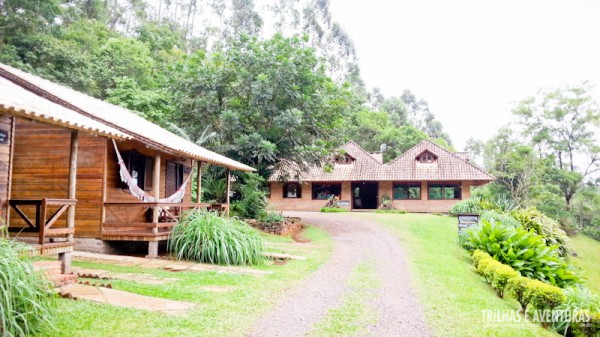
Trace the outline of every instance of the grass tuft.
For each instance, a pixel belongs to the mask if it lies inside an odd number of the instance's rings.
[[[39,331],[43,326],[52,327],[52,321],[55,311],[55,296],[49,282],[33,271],[30,261],[23,257],[23,251],[28,247],[15,241],[0,237],[0,334],[7,337],[31,335]]]
[[[265,259],[264,255],[265,251],[263,241],[259,233],[243,221],[236,219],[227,219],[219,217],[216,213],[194,210],[185,214],[174,228],[168,243],[169,250],[175,253],[178,259],[185,259],[214,264],[229,265],[258,265],[263,263]]]

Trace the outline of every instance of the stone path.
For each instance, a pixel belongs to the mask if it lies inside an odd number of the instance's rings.
[[[231,266],[220,266],[208,264],[185,261],[179,261],[156,259],[149,259],[140,257],[136,257],[116,255],[112,255],[75,251],[72,256],[75,261],[84,261],[98,263],[104,263],[122,266],[134,266],[143,268],[160,269],[168,270],[173,272],[188,271],[198,272],[209,271],[220,273],[224,273],[241,274],[255,276],[260,276],[273,273],[272,272],[248,268]]]
[[[303,222],[316,225],[330,233],[334,242],[334,250],[330,260],[310,277],[303,285],[291,291],[289,296],[280,302],[274,310],[257,321],[248,336],[283,337],[305,336],[328,314],[329,310],[339,308],[345,295],[351,293],[348,281],[353,271],[362,262],[366,260],[374,261],[373,276],[381,280],[379,288],[375,290],[369,302],[365,303],[377,318],[374,323],[364,327],[369,334],[375,336],[410,336],[418,337],[431,335],[424,318],[419,301],[410,284],[410,276],[404,252],[397,238],[387,233],[377,222],[367,219],[369,215],[301,212],[289,212],[285,215],[302,217]]]
[[[118,290],[79,284],[65,286],[60,288],[59,291],[62,295],[69,294],[75,299],[79,299],[88,300],[100,303],[123,307],[132,308],[143,310],[161,312],[169,314],[183,314],[195,307],[195,304],[184,302],[151,297],[136,294]]]

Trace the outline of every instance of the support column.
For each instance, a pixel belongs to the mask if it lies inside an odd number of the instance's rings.
[[[152,185],[153,183],[153,196],[157,202],[160,198],[160,179],[161,159],[161,155],[157,152],[154,159],[153,178]],[[148,253],[147,258],[158,258],[158,241],[152,241],[148,243]],[[152,223],[157,224],[159,220],[159,207],[155,206],[153,209],[152,218]],[[152,233],[158,234],[158,227],[152,227]]]
[[[227,208],[226,210],[226,214],[227,218],[229,218],[230,212],[230,199],[231,179],[231,175],[230,170],[228,167],[227,172],[226,199]]]
[[[197,203],[201,203],[201,196],[202,178],[202,174],[203,164],[201,161],[197,161],[197,184],[196,201]]]
[[[68,188],[68,199],[76,199],[77,164],[78,154],[78,131],[72,131],[71,134],[69,167]],[[62,274],[71,274],[71,253],[69,252],[59,254],[59,259],[61,263]],[[75,205],[69,206],[67,217],[67,228],[75,228]],[[74,238],[74,234],[72,233],[67,236],[67,242],[73,242]]]

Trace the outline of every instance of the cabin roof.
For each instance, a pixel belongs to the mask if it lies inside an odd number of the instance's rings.
[[[487,182],[494,180],[493,176],[464,159],[464,155],[457,155],[428,140],[424,140],[405,152],[394,160],[388,163],[382,163],[371,154],[352,141],[345,144],[341,148],[356,159],[351,164],[334,164],[332,170],[328,171],[323,167],[311,166],[301,172],[297,179],[303,181],[461,181],[465,180]],[[268,181],[292,180],[294,170],[298,172],[298,167],[290,163],[285,163],[272,174]],[[417,158],[424,152],[432,153],[436,160],[432,163],[421,163]]]
[[[73,112],[65,117],[64,127],[70,124],[76,124],[78,120],[84,117],[88,120],[92,120],[104,125],[106,131],[113,130],[121,132],[121,137],[115,135],[111,138],[130,138],[140,141],[167,153],[172,153],[236,170],[247,171],[254,171],[253,168],[229,158],[206,149],[196,144],[170,132],[129,110],[95,98],[69,88],[17,69],[0,63],[0,76],[11,81],[29,92],[39,96],[44,101],[39,101],[37,105],[29,107],[28,111],[39,110],[47,106],[47,110],[53,110],[58,105]],[[39,111],[37,115],[43,115]],[[102,135],[111,136],[107,133]]]
[[[131,136],[104,124],[47,100],[0,76],[0,112],[63,127],[74,130],[78,130],[116,139],[130,139]]]

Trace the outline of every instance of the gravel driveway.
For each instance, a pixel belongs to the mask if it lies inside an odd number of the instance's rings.
[[[410,277],[406,262],[405,254],[398,240],[383,229],[377,222],[365,219],[359,214],[344,213],[286,212],[286,215],[302,217],[303,222],[316,225],[330,233],[334,242],[334,248],[331,259],[317,271],[301,286],[291,291],[287,297],[278,304],[272,312],[258,320],[249,336],[283,337],[304,336],[332,309],[339,307],[343,299],[343,295],[350,291],[346,282],[358,264],[366,260],[375,262],[376,277],[382,282],[369,303],[376,312],[376,323],[364,327],[370,336],[427,336],[432,335],[426,325],[418,298],[410,285]]]

